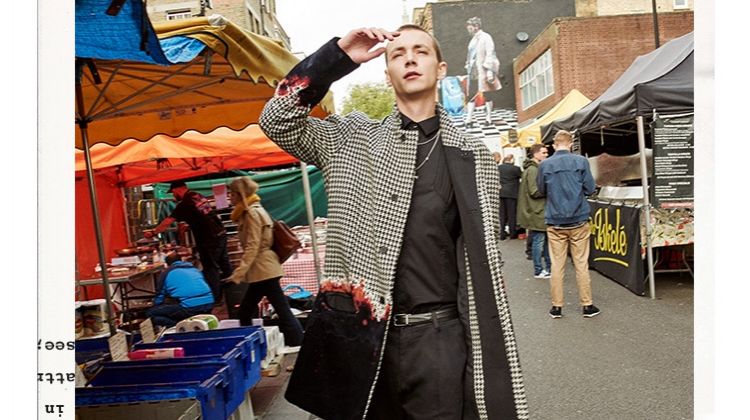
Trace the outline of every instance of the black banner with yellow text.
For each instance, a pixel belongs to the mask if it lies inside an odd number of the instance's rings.
[[[621,206],[598,202],[590,201],[591,211],[590,226],[591,224],[590,250],[589,263],[590,267],[624,286],[637,295],[645,295],[644,270],[644,263],[641,257],[640,218],[640,208]]]

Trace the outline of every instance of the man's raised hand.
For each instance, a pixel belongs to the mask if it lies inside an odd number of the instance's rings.
[[[339,47],[357,64],[365,63],[379,56],[385,52],[385,47],[381,47],[371,51],[369,50],[377,44],[386,40],[393,41],[395,37],[399,36],[399,32],[393,32],[387,31],[381,28],[360,28],[351,31],[345,36],[338,41]]]

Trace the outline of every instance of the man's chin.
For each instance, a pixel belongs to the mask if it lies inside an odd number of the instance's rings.
[[[411,83],[403,86],[398,87],[398,88],[394,86],[394,91],[396,95],[403,97],[412,97],[419,96],[428,92],[434,92],[435,86],[430,87],[425,84],[427,83]]]

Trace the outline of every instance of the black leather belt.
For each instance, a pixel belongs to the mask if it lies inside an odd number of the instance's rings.
[[[397,327],[401,327],[415,325],[430,322],[436,322],[440,320],[448,320],[458,318],[458,314],[457,310],[456,307],[445,309],[425,313],[413,314],[393,314],[393,325]]]

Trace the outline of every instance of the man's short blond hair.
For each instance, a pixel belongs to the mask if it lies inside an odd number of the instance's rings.
[[[559,144],[572,144],[573,137],[571,133],[565,130],[559,130],[555,135],[553,141],[554,139],[554,143]]]

